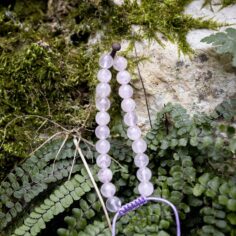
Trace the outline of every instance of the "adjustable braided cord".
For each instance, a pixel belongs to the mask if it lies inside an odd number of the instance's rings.
[[[125,215],[129,212],[135,210],[150,201],[161,202],[166,204],[170,206],[172,209],[175,215],[176,225],[177,236],[181,236],[181,229],[179,217],[177,209],[171,202],[165,199],[157,197],[142,197],[142,196],[128,203],[121,207],[114,217],[113,219],[112,226],[112,236],[115,236],[116,234],[116,222],[119,216],[120,217],[121,217]]]

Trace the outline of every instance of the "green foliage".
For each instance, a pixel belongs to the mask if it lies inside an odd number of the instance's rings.
[[[92,105],[97,67],[96,62],[101,52],[105,50],[110,50],[111,43],[115,40],[119,41],[127,39],[131,42],[130,47],[131,50],[135,40],[140,40],[144,38],[150,40],[154,39],[163,44],[162,39],[157,37],[157,32],[161,33],[168,39],[178,44],[180,50],[187,54],[192,51],[186,40],[186,35],[189,30],[197,28],[206,28],[215,29],[220,25],[211,20],[196,19],[183,14],[184,7],[191,1],[148,0],[142,1],[140,5],[135,2],[126,1],[123,7],[116,6],[109,1],[57,1],[52,7],[52,11],[45,1],[31,0],[16,1],[15,7],[10,11],[0,5],[0,104],[1,108],[0,115],[0,143],[4,143],[1,147],[0,162],[1,169],[0,180],[4,177],[8,170],[12,168],[15,162],[27,157],[29,152],[41,142],[40,134],[50,134],[61,130],[56,126],[51,127],[50,122],[45,122],[45,118],[55,121],[65,127],[70,128],[81,125],[85,119],[90,127],[93,120],[94,109]],[[102,30],[101,41],[88,44],[89,40]],[[133,35],[132,25],[138,25],[142,29],[139,34]],[[137,59],[131,58],[131,67]],[[31,115],[41,116],[36,117]]]
[[[163,110],[158,113],[153,128],[146,136],[148,142],[150,161],[149,165],[153,173],[152,181],[155,187],[154,195],[166,198],[177,206],[181,219],[183,232],[187,235],[212,235],[226,236],[235,234],[236,212],[235,165],[234,157],[236,149],[235,129],[224,118],[232,119],[234,113],[225,115],[228,111],[227,106],[233,105],[232,101],[220,105],[210,116],[198,115],[190,117],[182,107],[178,105],[167,104]],[[81,166],[81,162],[77,159],[71,180],[65,181],[70,170],[74,152],[73,144],[71,140],[66,143],[56,161],[53,176],[51,174],[54,160],[63,140],[57,140],[46,145],[23,163],[15,168],[1,184],[1,204],[2,213],[0,214],[2,231],[4,235],[41,235],[54,234],[70,236],[77,235],[110,235],[99,201],[92,189],[86,173]],[[117,235],[156,235],[163,236],[173,235],[175,231],[175,224],[171,209],[167,205],[153,203],[144,206],[135,212],[131,212],[119,220],[117,224]],[[113,179],[117,189],[117,195],[121,197],[124,203],[134,199],[137,194],[137,186],[136,169],[133,164],[133,156],[130,141],[124,142],[125,135],[122,139],[118,137],[112,141],[110,155],[115,158],[116,162],[112,162],[111,168],[114,174]],[[90,149],[82,142],[81,147],[90,164],[96,154],[93,148]],[[66,224],[62,225],[57,223],[63,217]]]
[[[87,182],[83,176],[76,174],[72,179],[65,182],[57,188],[54,191],[49,197],[45,199],[43,203],[36,207],[32,210],[27,218],[25,218],[24,222],[20,227],[16,228],[13,234],[14,236],[21,235],[29,235],[33,236],[38,234],[41,230],[46,228],[46,222],[50,221],[57,215],[65,211],[74,201],[78,201],[85,193],[91,190],[90,186],[90,182]]]
[[[222,8],[225,7],[227,7],[228,6],[236,3],[236,0],[221,0]],[[204,6],[208,4],[211,4],[212,0],[205,0]]]
[[[232,28],[228,28],[224,31],[226,32],[220,32],[211,35],[202,39],[201,41],[206,43],[211,44],[216,47],[216,51],[220,54],[224,54],[228,53],[232,55],[232,65],[236,67],[236,29]]]
[[[90,219],[91,219],[97,214],[99,214],[101,207],[100,203],[97,199],[96,195],[92,193],[88,193],[90,194],[87,194],[85,199],[81,199],[78,204],[81,208],[73,208],[72,210],[72,214],[71,216],[67,216],[65,217],[65,221],[68,225],[68,229],[62,228],[57,229],[58,235],[74,235],[78,230],[82,236],[82,231],[89,231],[86,228],[89,223]],[[95,223],[96,227],[95,230],[97,232],[100,228],[96,222]],[[103,223],[103,228],[100,229],[105,229],[107,224]]]
[[[91,184],[87,181],[88,177],[82,166],[81,162],[77,162],[72,168],[72,160],[74,157],[74,149],[72,141],[67,141],[57,157],[57,154],[63,140],[55,140],[40,149],[22,164],[14,168],[12,172],[8,174],[6,179],[1,183],[0,190],[0,206],[1,210],[0,219],[0,225],[1,231],[11,232],[12,230],[16,230],[15,234],[18,235],[25,230],[25,232],[30,231],[32,235],[41,230],[44,225],[41,221],[47,219],[47,222],[70,206],[73,202],[79,200],[81,196],[91,190]],[[93,157],[93,153],[81,142],[81,147],[85,155],[88,159]],[[10,223],[15,222],[19,223],[22,219],[22,216],[27,219],[17,229],[14,229]],[[80,174],[76,174],[71,180],[65,182],[65,178],[68,178],[70,171],[72,174],[80,172]],[[33,208],[34,209],[30,214],[28,218],[27,214],[28,210]],[[38,221],[30,219],[36,214]],[[40,196],[44,196],[42,204],[39,200]],[[26,224],[29,220],[32,224],[30,225]],[[40,220],[40,226],[38,226],[38,222]],[[59,182],[60,186],[56,188]],[[49,213],[51,217],[47,218]],[[49,195],[52,190],[54,192]],[[41,212],[41,216],[37,215]],[[46,218],[43,217],[44,213]],[[44,205],[48,205],[48,208]],[[62,207],[59,206],[61,203]]]
[[[177,206],[181,218],[183,235],[212,235],[226,236],[235,234],[236,214],[235,164],[234,157],[236,146],[230,143],[235,142],[235,133],[231,126],[225,120],[221,123],[223,117],[229,111],[225,102],[210,116],[196,115],[191,118],[181,106],[167,104],[163,110],[157,114],[156,120],[152,130],[147,134],[146,138],[149,144],[149,155],[151,159],[149,165],[153,172],[152,180],[155,187],[154,195],[166,198]],[[175,224],[171,209],[165,205],[152,203],[122,217],[117,224],[117,235],[153,235],[166,236],[175,234]],[[101,212],[94,208],[94,204],[98,204],[95,196],[91,194],[92,198],[80,199],[80,208],[75,208],[65,217],[66,227],[57,230],[58,235],[64,236],[83,235],[110,235],[108,227],[101,220]],[[134,199],[137,192],[136,187],[138,183],[135,175],[136,171],[132,163],[132,154],[130,144],[117,139],[112,143],[111,155],[122,164],[123,168],[113,162],[112,169],[114,173],[114,181],[117,187],[119,196],[126,202]],[[229,114],[225,116],[231,119],[234,114]],[[228,101],[228,106],[233,105]]]
[[[89,30],[89,32],[93,32],[99,29],[103,29],[106,40],[123,39],[127,39],[132,40],[137,39],[139,40],[144,38],[157,40],[162,46],[163,44],[161,39],[157,37],[156,33],[160,32],[168,39],[173,42],[177,43],[181,51],[188,53],[192,51],[187,42],[186,39],[187,32],[192,29],[199,28],[216,28],[220,25],[213,21],[195,19],[190,16],[183,14],[184,9],[192,0],[186,0],[182,1],[178,0],[171,1],[167,0],[163,1],[147,0],[138,4],[137,1],[129,2],[131,1],[125,1],[124,5],[120,6],[110,5],[105,1],[103,1],[97,6],[92,3],[83,2],[73,13],[81,19],[77,28],[82,32]],[[132,25],[137,25],[141,27],[143,33],[141,33],[134,35],[132,31]]]

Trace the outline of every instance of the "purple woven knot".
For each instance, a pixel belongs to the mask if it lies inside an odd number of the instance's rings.
[[[127,214],[127,213],[136,209],[140,207],[148,202],[146,198],[141,196],[141,197],[138,198],[129,203],[126,204],[120,208],[118,214],[119,216],[123,216]]]

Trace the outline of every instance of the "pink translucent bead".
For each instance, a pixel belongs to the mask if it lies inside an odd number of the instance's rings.
[[[108,98],[104,97],[99,97],[97,98],[96,99],[96,108],[100,111],[107,111],[110,107],[110,100]]]
[[[136,105],[134,100],[130,98],[126,98],[128,99],[124,99],[121,104],[121,107],[123,111],[128,112],[132,112],[135,108]]]
[[[127,65],[128,64],[126,59],[124,57],[120,56],[116,56],[114,60],[113,65],[114,69],[118,71],[124,71],[126,69]]]
[[[152,173],[150,169],[146,167],[144,167],[139,169],[138,168],[137,175],[136,173],[138,179],[139,179],[140,182],[147,182],[151,179],[152,175]]]
[[[108,124],[110,121],[110,117],[108,113],[103,111],[101,111],[97,113],[95,119],[97,123],[98,124],[103,126]]]
[[[130,74],[128,71],[121,71],[119,72],[118,72],[117,76],[117,80],[119,84],[127,84],[129,83],[131,79],[131,75]]]
[[[149,162],[149,159],[147,155],[143,153],[139,154],[137,154],[134,159],[134,162],[137,167],[141,168],[147,166]]]
[[[105,54],[101,56],[99,60],[99,63],[100,67],[105,68],[103,69],[107,69],[111,67],[112,67],[113,63],[113,59],[110,54]]]
[[[118,197],[114,196],[112,197],[107,199],[106,203],[106,207],[109,212],[116,212],[120,209],[122,204],[120,199]]]
[[[96,151],[99,153],[104,154],[108,153],[110,149],[110,143],[106,140],[99,140],[98,142],[97,140],[95,147],[96,147]]]
[[[109,198],[113,197],[114,196],[116,191],[116,186],[115,188],[114,184],[110,183],[104,183],[101,187],[101,193],[104,197]]]
[[[139,127],[135,126],[132,126],[128,128],[127,133],[128,138],[132,140],[136,140],[140,138],[141,136],[141,131]]]
[[[152,195],[152,194],[154,190],[153,184],[150,182],[141,182],[138,187],[138,190],[141,196],[147,197],[151,195]]]
[[[133,88],[129,85],[122,85],[121,87],[120,85],[119,92],[120,97],[126,99],[124,98],[129,98],[133,96]]]
[[[134,152],[138,154],[139,153],[144,153],[146,151],[147,147],[147,145],[145,141],[141,138],[140,138],[136,140],[132,143],[132,148]]]
[[[124,123],[128,126],[135,126],[137,124],[138,118],[137,120],[137,115],[133,112],[129,112],[125,114],[124,117]]]
[[[98,167],[102,168],[106,168],[110,166],[111,162],[111,157],[107,154],[101,154],[97,157],[96,161],[96,165],[97,163]]]
[[[107,83],[111,80],[112,75],[110,71],[106,69],[102,69],[98,71],[97,77],[100,82]]]
[[[110,128],[109,130],[108,126],[104,126],[106,125],[102,126],[97,126],[97,128],[95,130],[95,134],[97,138],[101,139],[105,139],[109,137],[110,133]]]
[[[106,83],[99,83],[96,88],[96,97],[106,97],[110,95],[111,89],[110,85]]]
[[[112,171],[110,169],[106,168],[102,169],[100,169],[97,175],[100,182],[105,183],[107,183],[111,181],[112,179]]]

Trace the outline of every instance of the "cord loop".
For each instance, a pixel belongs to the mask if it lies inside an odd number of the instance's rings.
[[[116,222],[119,216],[120,217],[121,217],[125,215],[129,212],[137,209],[150,201],[165,203],[171,207],[174,213],[176,222],[176,228],[177,236],[181,236],[181,229],[179,216],[177,208],[169,201],[165,199],[157,197],[142,197],[142,196],[126,204],[120,208],[120,209],[115,215],[113,219],[112,226],[112,236],[115,236],[116,234]]]

